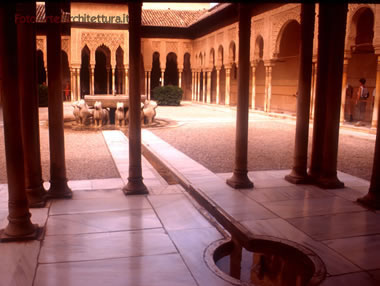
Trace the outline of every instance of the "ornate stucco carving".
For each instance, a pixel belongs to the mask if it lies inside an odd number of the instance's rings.
[[[169,52],[173,52],[178,55],[178,42],[166,42],[166,54],[171,53]]]
[[[41,50],[44,54],[45,52],[45,40],[43,39],[37,39],[36,42],[36,48],[37,50]]]
[[[272,27],[271,42],[271,53],[272,55],[278,53],[278,44],[280,39],[279,38],[280,33],[285,24],[292,20],[296,20],[299,24],[300,22],[300,5],[291,8],[284,11],[282,11],[271,16]]]
[[[61,42],[61,50],[65,51],[67,55],[70,55],[69,46],[70,42],[69,44],[70,39],[69,39],[65,38],[67,39],[62,39]]]
[[[161,45],[161,41],[152,41],[152,47],[153,51],[161,52],[160,51]]]
[[[81,36],[81,45],[82,49],[87,43],[87,46],[91,49],[95,49],[99,46],[104,44],[105,45],[112,51],[114,51],[118,48],[119,44],[122,48],[124,44],[124,36],[122,33],[102,32],[83,32]]]

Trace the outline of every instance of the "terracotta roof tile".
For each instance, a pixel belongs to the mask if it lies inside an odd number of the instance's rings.
[[[187,27],[195,22],[203,15],[208,11],[206,10],[200,10],[196,11],[192,10],[165,10],[147,9],[143,9],[142,12],[142,26],[150,26],[173,27]]]

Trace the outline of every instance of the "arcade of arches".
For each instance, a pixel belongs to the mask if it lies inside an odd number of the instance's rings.
[[[237,22],[213,30],[205,35],[194,39],[176,38],[141,38],[141,80],[140,84],[143,94],[150,98],[152,90],[157,86],[170,84],[180,86],[184,91],[184,100],[233,106],[237,104],[238,32]],[[252,17],[249,92],[249,108],[265,111],[295,114],[298,82],[300,34],[300,4],[288,4]],[[72,25],[70,35],[62,36],[62,51],[64,84],[69,83],[72,101],[81,99],[87,94],[128,94],[129,83],[128,66],[128,30],[112,30],[104,28],[82,28]],[[350,4],[347,16],[341,114],[341,121],[361,121],[373,127],[377,126],[377,112],[379,97],[376,93],[375,87],[380,78],[377,74],[380,42],[379,29],[375,29],[376,19],[376,4]],[[37,39],[38,61],[38,83],[47,82],[48,72],[46,66],[46,35],[38,34]],[[370,94],[364,111],[359,109],[355,101],[360,78],[364,78]],[[314,39],[311,116],[313,117],[313,110],[315,93],[317,50],[318,40],[315,33]],[[96,4],[94,9],[100,10],[102,4]],[[318,18],[318,4],[315,11]],[[70,9],[75,10],[75,2]]]

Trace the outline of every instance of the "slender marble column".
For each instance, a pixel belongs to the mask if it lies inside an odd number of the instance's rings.
[[[200,76],[201,71],[199,70],[198,69],[197,76],[197,101],[199,102],[201,98],[200,95],[200,89],[201,85]]]
[[[311,166],[309,172],[316,184],[321,187],[330,189],[337,188],[341,188],[345,185],[337,179],[337,162],[339,131],[341,97],[342,81],[336,79],[342,78],[343,74],[344,47],[347,11],[348,4],[332,4],[320,3],[319,10],[318,60],[317,81],[315,118],[313,132],[313,146],[311,160]],[[331,22],[335,23],[332,27]]]
[[[38,232],[38,226],[31,223],[27,197],[25,191],[24,164],[23,144],[22,139],[20,105],[20,93],[26,90],[17,88],[25,85],[23,75],[18,81],[18,70],[27,68],[18,57],[18,48],[17,29],[15,21],[16,7],[15,3],[10,2],[6,5],[1,5],[0,10],[0,38],[1,42],[0,55],[0,76],[2,79],[2,98],[4,129],[4,135],[6,166],[9,198],[8,199],[8,223],[6,227],[0,231],[0,241],[2,242],[19,240],[36,239]],[[18,29],[28,29],[27,24]],[[24,33],[19,33],[21,38]],[[31,51],[23,51],[28,53]]]
[[[183,71],[184,70],[180,69],[178,71],[178,76],[179,80],[178,87],[182,88],[182,77]]]
[[[145,78],[144,79],[144,85],[145,91],[143,91],[141,92],[145,93],[147,99],[147,89],[148,75],[148,71],[145,71],[144,74]]]
[[[91,64],[90,66],[91,80],[91,87],[90,94],[93,95],[95,94],[95,82],[94,75],[95,65]]]
[[[161,69],[161,86],[164,86],[164,75],[165,69]]]
[[[250,64],[249,60],[250,54],[250,42],[251,18],[249,5],[240,3],[239,6],[239,50],[238,91],[237,109],[236,132],[235,155],[235,166],[233,174],[231,178],[227,179],[227,184],[236,189],[247,188],[253,188],[253,184],[247,176],[248,171],[247,167],[248,147],[248,138],[249,92],[249,72]]]
[[[47,85],[48,83],[48,72],[47,65],[43,68],[45,69],[45,74],[46,76],[45,81]]]
[[[216,104],[220,104],[220,85],[219,87],[220,83],[220,72],[221,68],[219,67],[217,67],[216,70]]]
[[[203,103],[206,103],[207,97],[206,82],[206,78],[207,74],[206,70],[203,70],[203,74],[202,89],[202,94],[203,98],[202,99]]]
[[[109,78],[110,74],[110,67],[109,66],[106,68],[107,72],[107,90],[106,94],[107,94],[111,93],[108,91],[110,90],[109,87],[110,82]]]
[[[142,2],[130,2],[128,6],[130,18],[129,19],[129,53],[130,80],[130,93],[129,102],[130,106],[129,111],[129,127],[128,131],[129,143],[129,176],[127,185],[123,187],[123,192],[127,195],[149,194],[147,188],[143,183],[141,159],[141,135],[140,106],[141,102],[140,81],[140,68],[141,46],[141,18]]]
[[[225,76],[226,74],[225,81],[225,105],[230,105],[230,80],[231,66],[225,66]]]
[[[116,94],[115,78],[115,67],[111,67],[112,73],[112,84],[111,88],[112,94]]]
[[[308,183],[309,179],[307,173],[308,138],[309,132],[309,121],[310,99],[312,72],[312,62],[313,44],[314,30],[315,8],[314,2],[309,4],[301,4],[301,37],[299,75],[298,86],[297,109],[297,115],[295,141],[295,146],[293,160],[293,167],[291,173],[284,178],[293,184]]]
[[[264,111],[266,112],[270,112],[271,108],[271,98],[272,92],[271,93],[272,82],[271,84],[272,76],[272,70],[273,64],[271,63],[267,63],[265,66],[266,75],[265,82],[265,94]]]
[[[147,99],[150,100],[151,98],[151,71],[148,71],[147,86]]]
[[[207,103],[211,103],[211,70],[207,70]]]
[[[125,94],[128,95],[129,95],[129,78],[128,74],[129,76],[129,71],[127,65],[125,68]]]
[[[374,100],[374,106],[372,120],[371,124],[371,128],[377,128],[378,124],[378,120],[380,97],[380,55],[377,55],[377,64],[376,83],[376,92]]]
[[[345,112],[346,94],[347,78],[348,62],[348,58],[344,58],[343,69],[342,81],[341,100],[340,120],[343,124],[345,117]]]
[[[254,110],[255,108],[255,98],[256,92],[255,94],[256,82],[256,65],[253,61],[251,64],[251,89],[252,93],[251,104],[251,109]]]
[[[75,101],[75,70],[72,66],[70,69],[70,76],[71,82],[70,80],[71,96],[71,101]]]
[[[317,64],[313,59],[312,68],[312,81],[311,94],[311,98],[310,111],[311,119],[314,119],[315,101],[316,82],[316,72]]]
[[[47,63],[49,72],[48,97],[48,110],[49,132],[50,162],[50,188],[48,192],[49,197],[54,198],[72,198],[72,192],[67,183],[65,159],[64,133],[63,122],[63,103],[62,88],[61,65],[61,57],[59,56],[61,52],[61,23],[46,23],[47,33]],[[60,16],[61,14],[60,4],[55,2],[46,2],[45,6],[47,16]]]
[[[17,24],[18,40],[18,58],[19,62],[24,64],[18,66],[19,86],[19,93],[21,101],[21,125],[23,141],[25,176],[25,188],[30,208],[39,207],[45,207],[47,194],[43,186],[40,152],[38,97],[37,87],[36,60],[35,56],[36,52],[36,34],[35,25],[25,24]],[[18,4],[18,10],[19,14],[27,16],[34,16],[36,9],[35,3],[32,2],[28,3]]]
[[[77,96],[77,100],[80,100],[81,98],[81,94],[80,79],[80,68],[76,68],[76,88]]]

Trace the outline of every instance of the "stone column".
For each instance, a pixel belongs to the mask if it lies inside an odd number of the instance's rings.
[[[125,67],[125,94],[128,95],[129,95],[129,82],[128,73],[129,75],[128,67]]]
[[[318,58],[315,108],[315,115],[313,133],[313,141],[311,159],[311,164],[309,174],[317,185],[323,188],[341,188],[345,185],[337,179],[337,162],[340,112],[342,81],[336,79],[342,78],[343,74],[344,47],[347,11],[347,3],[343,4],[333,4],[319,3]],[[331,25],[332,20],[335,24]]]
[[[236,132],[235,155],[235,166],[232,177],[226,180],[227,184],[236,189],[247,188],[253,188],[253,184],[247,176],[248,137],[249,95],[249,72],[250,64],[249,60],[250,54],[250,38],[251,24],[250,5],[239,3],[238,9],[239,13],[239,47],[238,60],[239,64],[238,71],[238,90],[237,109]]]
[[[147,89],[148,75],[148,71],[145,71],[144,74],[145,75],[144,84],[145,91],[141,91],[145,93],[146,99],[148,95],[147,94]]]
[[[77,100],[80,100],[81,98],[80,80],[80,68],[77,68],[76,71],[76,79],[77,83],[76,84],[77,96]]]
[[[148,191],[143,182],[141,160],[141,135],[140,106],[141,102],[140,81],[140,68],[141,46],[141,18],[142,2],[131,2],[128,4],[129,14],[129,57],[130,77],[129,118],[129,127],[128,131],[129,145],[129,176],[127,185],[123,187],[123,192],[127,195],[148,194]]]
[[[380,175],[379,177],[380,171],[380,135],[379,126],[377,126],[377,129],[375,145],[374,158],[371,178],[369,190],[367,194],[363,197],[356,200],[365,206],[376,210],[380,210]],[[380,109],[377,109],[377,119],[380,115]],[[379,90],[377,87],[377,85],[375,90]],[[378,96],[378,94],[375,95]]]
[[[271,88],[272,70],[273,64],[269,62],[265,66],[266,75],[265,80],[265,94],[264,111],[266,112],[270,112],[271,108]]]
[[[115,78],[115,67],[111,67],[112,71],[112,84],[111,88],[112,94],[116,93]]]
[[[151,71],[148,71],[147,86],[147,99],[150,100],[151,98]]]
[[[179,83],[178,84],[179,87],[182,88],[182,76],[183,70],[181,69],[179,69],[178,72]]]
[[[203,74],[202,89],[202,99],[203,103],[206,103],[207,96],[206,83],[206,72],[207,71],[203,70]]]
[[[230,80],[231,66],[227,66],[226,64],[225,69],[225,76],[226,74],[225,81],[225,105],[229,105],[230,103]]]
[[[293,160],[293,167],[291,173],[285,177],[286,180],[294,184],[307,183],[309,182],[307,172],[308,139],[309,131],[309,120],[310,98],[312,71],[312,62],[313,44],[314,30],[315,8],[314,2],[309,4],[301,4],[301,29],[299,74],[298,85],[297,110],[297,115],[295,141],[295,146]]]
[[[311,94],[311,98],[310,111],[311,119],[314,119],[314,114],[315,100],[316,82],[316,76],[317,64],[313,59],[312,68],[312,81]]]
[[[220,83],[220,72],[221,68],[220,67],[216,67],[216,104],[220,104],[220,85],[219,87]]]
[[[47,65],[43,68],[45,69],[46,79],[45,80],[47,85],[48,83],[48,72]]]
[[[164,75],[165,69],[161,69],[161,86],[164,86]]]
[[[192,101],[194,101],[194,94],[195,80],[195,72],[192,71],[192,87],[191,85],[192,89],[191,87],[192,93],[191,91],[192,97]]]
[[[340,122],[344,123],[345,113],[346,94],[347,78],[348,62],[348,58],[344,58],[343,67],[342,83],[341,98],[341,103],[340,118]]]
[[[72,192],[67,184],[65,158],[64,136],[63,119],[63,103],[62,90],[61,67],[61,57],[56,55],[61,55],[61,23],[49,23],[46,25],[47,31],[47,63],[49,72],[48,97],[49,142],[50,152],[50,188],[48,192],[49,197],[54,198],[72,198]],[[47,16],[60,16],[61,14],[60,4],[53,2],[46,2],[45,7]]]
[[[6,227],[0,231],[0,242],[20,240],[36,239],[38,234],[38,226],[31,223],[31,215],[28,208],[28,202],[25,190],[24,167],[24,159],[22,139],[20,105],[20,100],[18,87],[24,86],[24,82],[18,80],[18,69],[24,69],[28,68],[18,59],[17,52],[17,30],[15,22],[16,4],[11,2],[0,7],[0,37],[2,45],[0,51],[1,64],[0,67],[0,76],[2,79],[2,102],[3,112],[5,153],[8,187],[8,223]],[[28,27],[23,27],[20,29],[28,29]],[[31,24],[25,24],[22,26],[27,26]],[[24,50],[27,53],[31,52]]]
[[[374,100],[374,106],[372,120],[371,124],[371,128],[377,128],[378,124],[378,120],[380,97],[380,56],[378,53],[377,58],[377,64],[376,83],[376,92]]]
[[[110,66],[108,66],[106,67],[107,73],[107,90],[106,94],[109,94],[109,80],[110,70]]]
[[[201,83],[200,78],[200,70],[198,70],[197,75],[197,101],[200,101],[200,87]]]
[[[21,126],[23,142],[25,177],[25,189],[30,208],[45,206],[47,193],[43,186],[40,152],[39,121],[37,82],[36,65],[36,34],[35,25],[25,24],[17,24],[18,40],[18,60],[21,65],[18,65],[19,92],[21,103]],[[22,15],[33,16],[36,7],[35,3],[18,4],[18,12]]]
[[[91,80],[91,84],[90,89],[91,87],[90,94],[93,95],[95,94],[95,88],[94,73],[95,65],[91,64],[90,66]]]
[[[208,70],[207,73],[207,103],[211,103],[211,70]]]
[[[254,110],[255,108],[255,96],[256,78],[256,64],[255,62],[251,62],[251,88],[252,94],[251,105],[251,109]]]
[[[76,100],[75,89],[75,70],[72,66],[70,69],[70,75],[71,83],[70,81],[71,93],[71,101],[75,101]]]

